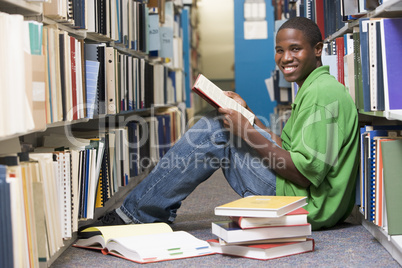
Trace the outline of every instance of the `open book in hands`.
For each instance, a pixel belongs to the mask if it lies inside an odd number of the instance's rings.
[[[139,263],[146,263],[155,262],[201,256],[213,254],[210,245],[205,241],[201,240],[186,232],[182,231],[173,231],[169,225],[165,223],[150,223],[146,224],[122,225],[94,227],[90,227],[82,231],[92,232],[99,231],[102,235],[96,235],[89,238],[82,239],[78,239],[73,246],[77,247],[101,250],[103,254],[109,254]]]
[[[227,108],[235,110],[239,112],[248,119],[253,126],[255,115],[237,102],[231,98],[224,94],[224,92],[216,85],[200,73],[193,86],[192,90],[198,94],[215,108]]]

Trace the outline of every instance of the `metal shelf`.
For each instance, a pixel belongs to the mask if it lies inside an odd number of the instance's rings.
[[[20,14],[26,16],[30,16],[39,15],[43,13],[43,7],[42,3],[34,2],[28,2],[24,0],[0,0],[0,11],[1,11],[12,14]]]
[[[388,17],[402,17],[402,0],[390,0],[377,7],[375,10],[367,12],[366,14],[362,14],[361,18],[365,18]],[[355,19],[357,20],[352,20],[347,22],[343,27],[334,33],[325,38],[324,42],[328,42],[347,33],[352,33],[354,27],[359,26],[359,19]]]

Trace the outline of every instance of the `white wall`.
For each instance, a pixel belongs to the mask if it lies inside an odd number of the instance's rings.
[[[201,56],[200,60],[202,73],[207,77],[211,79],[233,79],[234,75],[233,69],[234,59],[234,7],[233,0],[198,0],[197,3],[199,14],[200,46],[200,52]]]

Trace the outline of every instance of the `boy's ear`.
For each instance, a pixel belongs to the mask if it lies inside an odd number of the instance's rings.
[[[315,46],[314,48],[316,56],[316,57],[320,57],[322,53],[323,47],[323,42],[318,42]]]

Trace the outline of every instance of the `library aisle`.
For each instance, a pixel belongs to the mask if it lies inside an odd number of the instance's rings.
[[[346,222],[329,230],[312,232],[317,245],[314,252],[264,262],[218,255],[147,265],[158,266],[211,267],[306,266],[399,267],[402,263],[402,196],[399,192],[402,186],[402,101],[401,85],[402,53],[402,0],[272,0],[234,0],[230,6],[211,0],[0,0],[0,207],[1,227],[0,267],[131,267],[136,264],[115,257],[73,247],[79,226],[92,222],[107,211],[118,206],[132,188],[137,186],[192,123],[195,116],[213,108],[190,89],[199,73],[216,73],[210,65],[225,66],[227,72],[219,77],[207,76],[227,90],[245,91],[253,108],[270,121],[272,130],[279,135],[289,117],[292,103],[297,93],[297,85],[286,82],[274,65],[269,49],[262,62],[258,62],[262,47],[271,47],[276,30],[287,18],[303,16],[314,20],[320,28],[324,39],[323,63],[330,66],[330,72],[344,85],[354,100],[359,113],[360,141],[360,172],[356,187],[356,207]],[[220,170],[184,202],[172,229],[187,231],[201,239],[214,238],[211,233],[211,222],[221,219],[213,214],[213,207],[239,198],[228,186]],[[201,11],[231,23],[221,28],[206,24]],[[218,49],[215,40],[202,35],[217,28],[226,39],[224,45]],[[222,65],[207,63],[205,58],[213,58],[217,54],[229,60]],[[257,25],[267,32],[244,32],[245,25]],[[256,83],[255,92],[249,92],[251,79]]]

